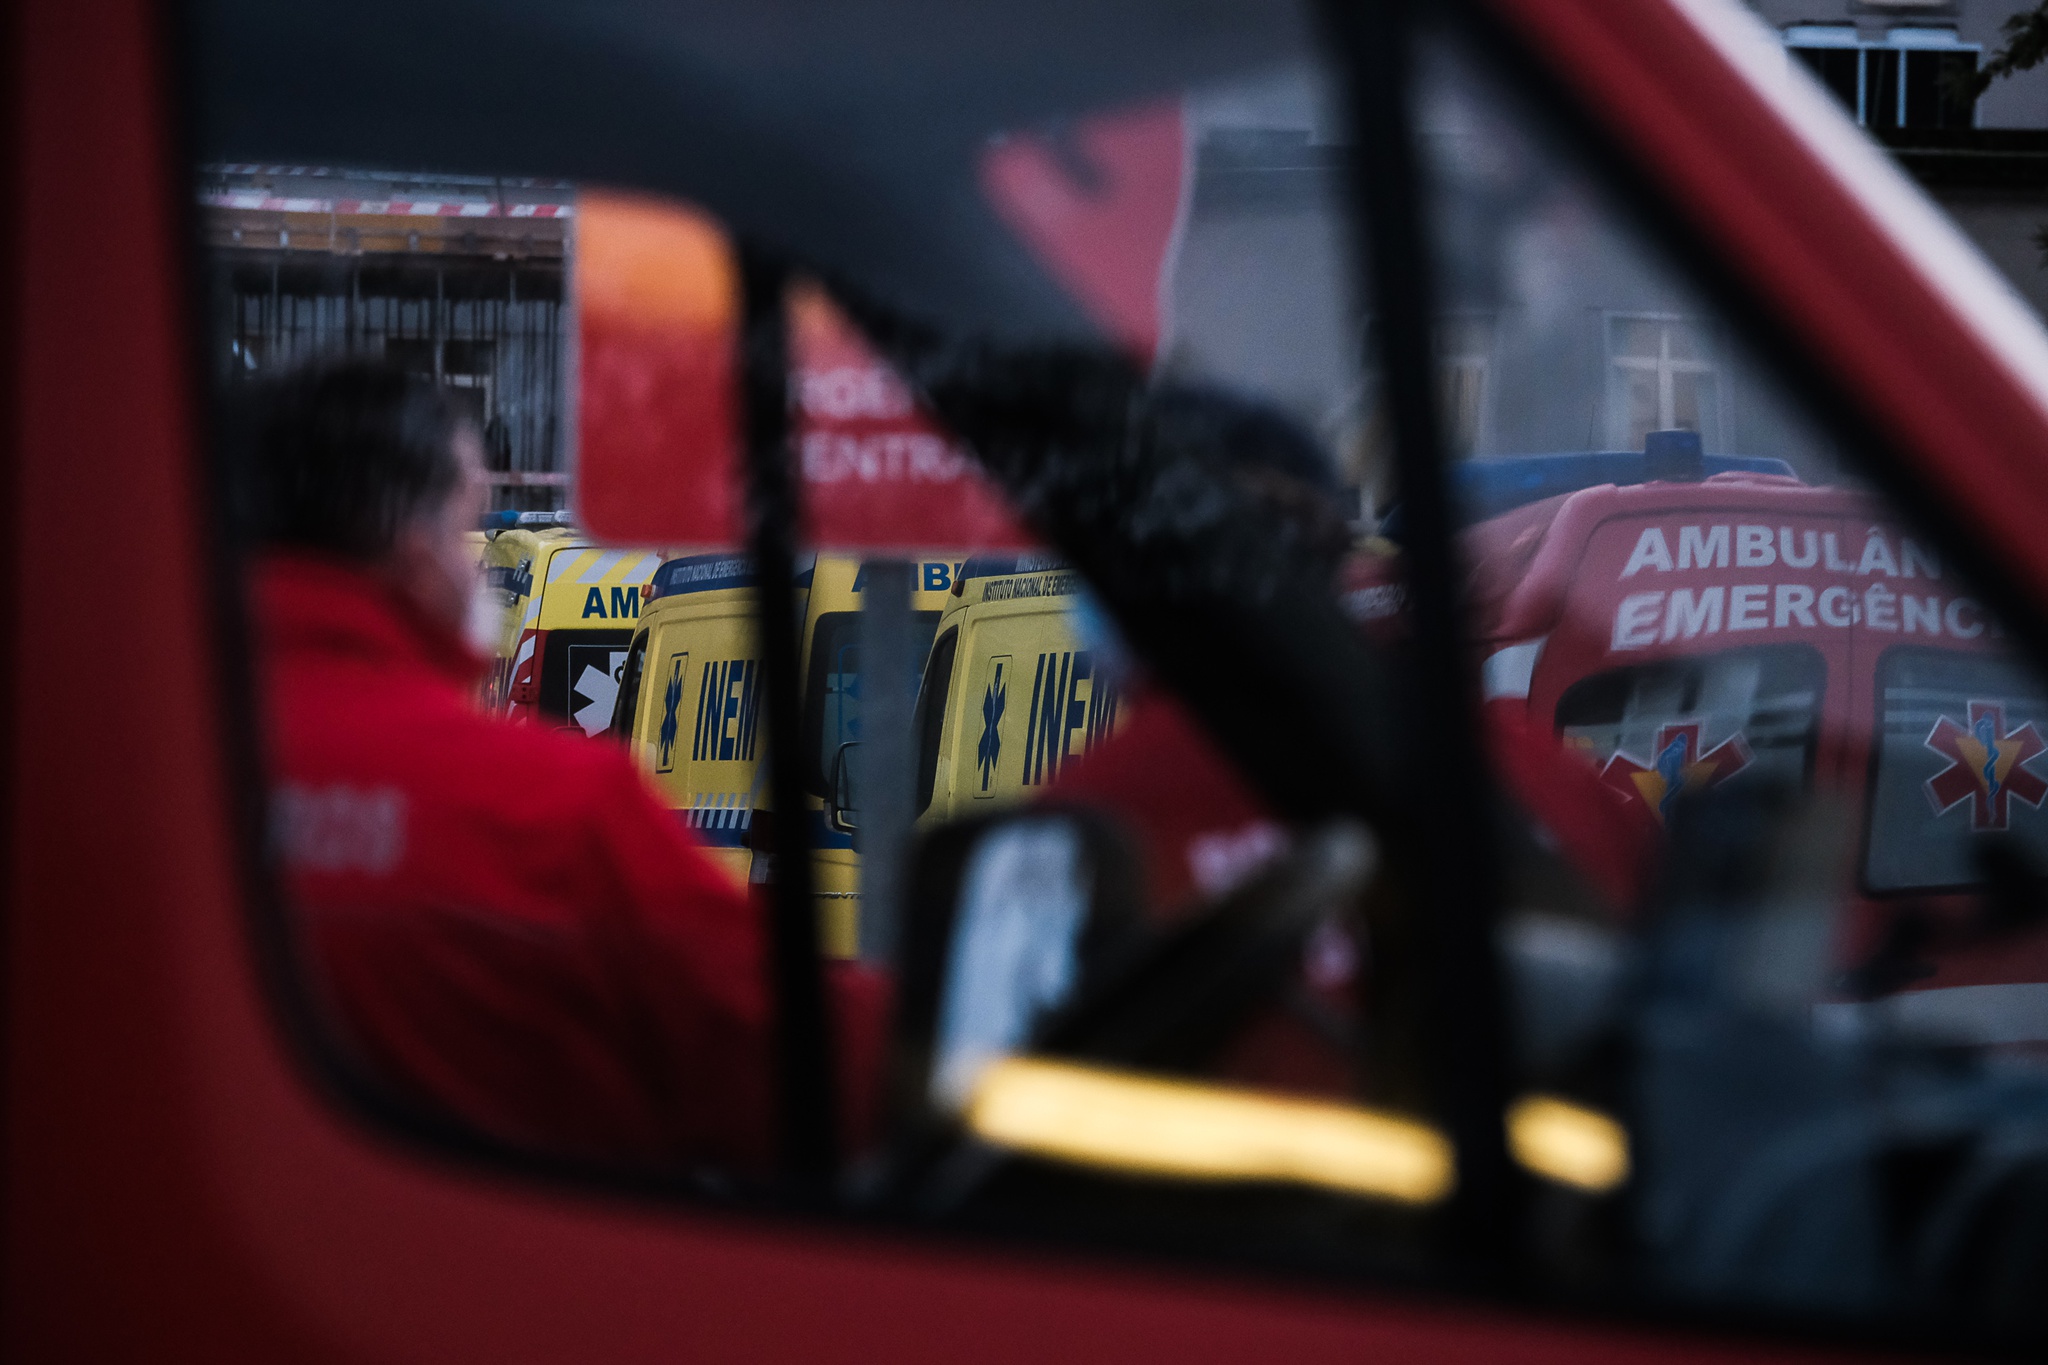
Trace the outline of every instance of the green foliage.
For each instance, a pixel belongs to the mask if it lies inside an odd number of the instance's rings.
[[[1979,70],[1967,82],[1967,95],[1972,98],[1982,93],[1996,80],[2020,71],[2029,70],[2048,60],[2048,0],[2040,0],[2034,8],[2010,16],[2002,26],[2004,40]],[[2035,244],[2042,253],[2041,268],[2048,269],[2048,227],[2036,232]]]
[[[2030,70],[2048,59],[2048,0],[2042,0],[2034,8],[2010,16],[2002,26],[2003,42],[1990,55],[1982,67],[1969,78],[1965,93],[1969,99],[1981,94],[1995,81],[2019,71]]]

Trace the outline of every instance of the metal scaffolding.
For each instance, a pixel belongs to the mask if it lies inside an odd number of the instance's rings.
[[[484,434],[496,508],[543,509],[567,504],[564,280],[569,214],[566,187],[518,181],[508,196],[502,182],[443,177],[423,186],[419,177],[388,177],[301,168],[214,168],[202,182],[202,221],[212,276],[214,370],[226,385],[246,382],[322,355],[382,355],[442,384],[466,401]]]

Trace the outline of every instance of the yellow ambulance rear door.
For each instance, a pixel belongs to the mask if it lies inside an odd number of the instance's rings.
[[[1084,646],[1076,627],[1085,589],[1079,575],[1040,555],[970,562],[958,604],[941,622],[919,701],[920,749],[919,797],[928,822],[956,818],[1018,800],[1056,779],[1064,766],[1115,732],[1121,699],[1120,687],[1095,653]]]

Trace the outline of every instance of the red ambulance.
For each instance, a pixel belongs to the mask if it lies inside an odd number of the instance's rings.
[[[1649,450],[1474,460],[1456,471],[1467,516],[1485,514],[1462,534],[1470,572],[1468,605],[1486,707],[1551,733],[1593,768],[1617,801],[1664,828],[1689,796],[1768,783],[1836,791],[1852,825],[1842,876],[1857,892],[1839,927],[1835,951],[1845,971],[1880,947],[1901,910],[1946,909],[1952,918],[1984,879],[1984,850],[1997,847],[2031,863],[2048,851],[2048,698],[1992,616],[1923,534],[1904,526],[1879,498],[1849,483],[1806,484],[1782,460],[1701,456],[1695,432],[1653,432]],[[2043,1043],[2048,1031],[2048,938],[1935,948],[1909,967],[1911,989],[1888,1003],[1890,1022],[1972,1043]],[[1349,598],[1355,616],[1382,623],[1400,608],[1398,560],[1382,557],[1354,566]],[[1851,1025],[1848,1003],[1820,1007],[1824,1018]]]

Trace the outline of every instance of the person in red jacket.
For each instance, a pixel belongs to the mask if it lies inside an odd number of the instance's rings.
[[[766,1171],[775,1148],[763,910],[701,853],[690,834],[653,799],[619,747],[487,718],[472,702],[485,657],[464,633],[482,599],[469,532],[484,507],[480,436],[436,387],[381,366],[349,364],[302,371],[271,393],[238,465],[237,494],[259,550],[250,587],[266,719],[271,850],[284,881],[306,984],[340,1058],[401,1106],[504,1146],[589,1164],[672,1173]],[[835,980],[850,1121],[861,1124],[877,1066],[882,1001],[877,982],[842,972]]]

